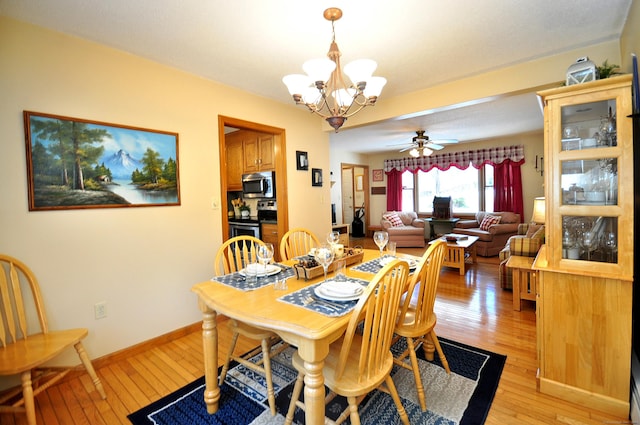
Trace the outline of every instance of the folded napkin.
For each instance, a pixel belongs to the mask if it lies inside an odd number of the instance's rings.
[[[355,282],[346,281],[346,282],[327,281],[321,284],[321,287],[324,292],[329,295],[342,296],[350,296],[357,295],[363,292],[364,288],[363,286]]]

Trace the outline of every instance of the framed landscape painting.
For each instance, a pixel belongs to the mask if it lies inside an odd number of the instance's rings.
[[[71,209],[160,206],[180,205],[178,150],[178,133],[153,130],[28,111],[24,111],[29,201],[29,211]]]

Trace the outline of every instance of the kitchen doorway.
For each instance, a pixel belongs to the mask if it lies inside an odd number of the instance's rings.
[[[362,231],[362,236],[366,235],[367,231],[367,219],[369,212],[369,165],[341,163],[341,188],[342,210],[343,223],[351,225],[351,231],[357,238],[358,230]],[[354,229],[353,222],[356,217],[356,211],[364,207],[363,225],[361,229]]]
[[[283,129],[230,117],[218,115],[220,170],[221,198],[227,200],[228,186],[226,168],[228,163],[227,158],[227,151],[225,129],[234,129],[251,131],[273,135],[273,140],[276,195],[276,201],[278,206],[277,235],[282,235],[288,230],[288,211],[286,149],[285,129]],[[229,225],[228,216],[226,212],[226,201],[223,202],[225,210],[221,216],[223,241],[229,239]]]

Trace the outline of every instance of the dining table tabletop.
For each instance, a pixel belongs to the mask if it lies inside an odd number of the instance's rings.
[[[216,413],[220,397],[220,390],[218,380],[218,349],[217,314],[263,329],[273,331],[284,341],[297,348],[300,357],[304,360],[305,376],[304,398],[306,424],[314,425],[324,424],[325,410],[325,396],[323,370],[324,360],[328,354],[330,344],[342,336],[345,331],[351,316],[350,312],[358,300],[347,303],[325,303],[321,300],[307,304],[315,288],[324,282],[324,274],[307,280],[297,277],[293,266],[299,262],[296,258],[279,263],[281,272],[253,288],[247,288],[241,275],[234,273],[195,284],[191,289],[198,295],[198,305],[203,315],[202,323],[205,379],[204,399],[208,413]],[[366,285],[380,268],[380,250],[365,249],[361,262],[348,265],[346,275],[348,280]],[[280,276],[286,279],[287,289],[277,289],[273,283],[281,280]],[[415,263],[417,257],[397,255]],[[333,278],[333,273],[328,273],[328,279]],[[334,308],[338,304],[343,308]]]

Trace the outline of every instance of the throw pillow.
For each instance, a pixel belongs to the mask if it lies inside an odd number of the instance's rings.
[[[544,244],[545,238],[545,230],[544,226],[541,226],[532,236],[531,238],[534,239],[540,239]]]
[[[529,224],[527,230],[525,237],[529,238],[533,237],[533,235],[544,225],[536,224]]]
[[[495,224],[499,224],[502,217],[498,216],[486,215],[483,219],[481,224],[480,225],[480,229],[484,231],[488,231],[490,226]]]
[[[399,227],[403,225],[402,221],[397,213],[393,212],[394,213],[388,213],[383,215],[384,219],[390,222],[392,227]]]

